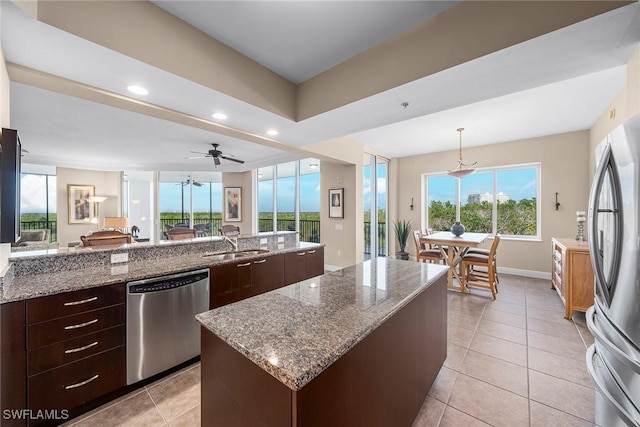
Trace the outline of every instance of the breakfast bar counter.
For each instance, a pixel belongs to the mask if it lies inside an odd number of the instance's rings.
[[[366,426],[411,425],[446,357],[446,266],[402,261],[389,258],[378,258],[197,315],[202,325],[202,425],[247,426]]]

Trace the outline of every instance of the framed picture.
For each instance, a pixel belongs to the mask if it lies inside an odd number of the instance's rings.
[[[238,222],[242,221],[242,187],[225,187],[224,192],[224,220],[227,222]]]
[[[95,215],[94,212],[94,203],[89,202],[89,197],[95,196],[95,186],[91,185],[84,185],[68,184],[68,220],[69,224],[86,224],[91,222]]]
[[[329,218],[344,218],[344,188],[340,188],[338,189],[329,189]]]

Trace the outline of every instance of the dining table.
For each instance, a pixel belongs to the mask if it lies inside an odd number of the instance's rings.
[[[439,249],[449,268],[447,286],[450,289],[466,293],[470,292],[465,286],[461,277],[461,273],[457,268],[462,258],[470,248],[478,247],[490,237],[490,233],[480,233],[468,232],[464,233],[460,236],[456,236],[447,230],[430,234],[420,236],[420,242]],[[454,279],[458,280],[458,286],[455,284]]]

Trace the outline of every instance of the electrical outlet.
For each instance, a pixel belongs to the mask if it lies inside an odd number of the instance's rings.
[[[337,253],[338,256],[341,256],[341,250],[338,250]]]
[[[111,264],[128,262],[128,253],[113,253],[115,254],[111,254]]]
[[[341,224],[335,224],[335,230],[337,230],[342,231],[343,229],[343,225]]]

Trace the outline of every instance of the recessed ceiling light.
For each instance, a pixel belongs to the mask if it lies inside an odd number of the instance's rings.
[[[136,85],[129,85],[127,88],[129,91],[135,94],[140,95],[146,95],[149,93],[148,90],[143,87]]]
[[[269,129],[268,131],[267,129],[267,134],[271,136],[275,136],[278,135],[278,131],[274,129]]]
[[[227,119],[227,115],[221,112],[217,112],[211,115],[215,119],[221,120],[225,120]]]

